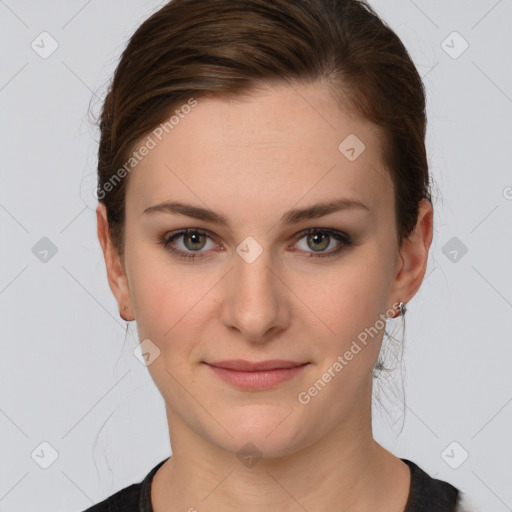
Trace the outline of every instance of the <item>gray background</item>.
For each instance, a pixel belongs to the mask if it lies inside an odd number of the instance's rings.
[[[89,103],[97,114],[107,84],[130,34],[163,2],[135,0],[46,1],[0,0],[0,139],[2,143],[0,202],[1,255],[0,282],[1,355],[0,360],[0,511],[77,511],[138,480],[170,452],[163,402],[142,363],[132,354],[138,341],[134,322],[126,332],[107,282],[102,253],[96,236],[94,186],[98,134],[88,115]],[[447,480],[467,493],[486,512],[512,511],[512,427],[512,274],[509,267],[512,260],[512,1],[387,0],[370,2],[403,40],[424,79],[428,96],[427,150],[435,184],[435,231],[426,278],[406,313],[404,368],[405,419],[391,382],[378,384],[383,406],[374,409],[374,436],[396,455],[413,460],[433,476]],[[38,52],[52,48],[44,30],[59,44],[56,52],[44,59],[30,45],[39,44]],[[389,323],[401,340],[401,325]],[[401,386],[397,371],[394,380],[399,395]],[[470,46],[460,55],[465,40]]]

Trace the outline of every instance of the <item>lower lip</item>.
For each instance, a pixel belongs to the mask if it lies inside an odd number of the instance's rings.
[[[271,388],[291,379],[301,372],[309,363],[300,366],[291,368],[281,368],[269,370],[249,371],[239,371],[208,365],[221,379],[230,384],[243,389],[252,390],[262,390]]]

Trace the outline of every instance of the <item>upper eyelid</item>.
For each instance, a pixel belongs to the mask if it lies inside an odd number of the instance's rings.
[[[198,233],[206,236],[216,243],[220,243],[217,241],[217,237],[207,230],[200,228],[183,228],[185,229],[173,231],[164,236],[168,240],[176,239],[189,233]]]

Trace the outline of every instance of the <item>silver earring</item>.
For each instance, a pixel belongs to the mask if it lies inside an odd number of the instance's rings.
[[[399,315],[397,316],[404,316],[407,310],[406,305],[407,304],[401,301],[399,304]]]

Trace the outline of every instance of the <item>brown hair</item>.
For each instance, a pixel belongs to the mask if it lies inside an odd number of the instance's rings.
[[[111,236],[119,254],[123,255],[124,237],[125,192],[128,177],[126,165],[132,151],[147,134],[166,121],[173,110],[194,98],[216,95],[242,97],[265,85],[322,81],[329,85],[341,108],[356,113],[380,127],[382,159],[394,185],[398,240],[400,246],[416,225],[419,202],[423,197],[431,201],[425,143],[426,122],[424,86],[411,58],[399,38],[364,0],[172,0],[148,18],[134,33],[122,55],[104,103],[100,121],[101,138],[99,146],[97,198],[106,205]]]

